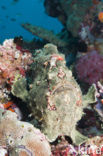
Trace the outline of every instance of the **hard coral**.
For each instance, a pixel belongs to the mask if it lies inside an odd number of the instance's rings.
[[[27,69],[27,65],[31,63],[32,62],[31,57],[31,53],[29,52],[24,52],[26,51],[23,52],[19,50],[16,48],[16,44],[14,43],[13,39],[8,39],[10,40],[5,40],[3,44],[4,45],[0,45],[0,84],[9,83],[11,84],[17,75],[21,76],[25,76],[25,73]]]
[[[85,82],[91,85],[91,84],[95,83],[101,79],[103,79],[103,56],[101,56],[101,55],[97,53],[98,52],[94,50],[94,51],[88,53],[84,56],[80,57],[78,61],[77,62],[76,67],[77,75],[80,80]]]
[[[8,111],[3,111],[1,108],[0,110],[0,146],[2,149],[2,151],[9,153],[10,156],[50,156],[51,154],[50,147],[44,135],[37,129],[30,124],[26,122],[22,122],[17,120],[17,117],[15,113]],[[1,153],[1,148],[0,151]],[[4,151],[5,150],[7,151]]]

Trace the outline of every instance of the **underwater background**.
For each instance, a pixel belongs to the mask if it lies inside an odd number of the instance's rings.
[[[4,38],[12,38],[16,36],[20,36],[20,35],[24,37],[24,39],[29,40],[33,39],[33,36],[28,32],[24,30],[21,26],[21,24],[26,22],[30,23],[34,25],[41,26],[50,30],[52,30],[57,33],[58,32],[61,30],[62,26],[58,21],[57,19],[50,17],[46,14],[44,8],[43,4],[43,0],[1,0],[0,3],[0,38],[0,42],[4,42],[2,41],[6,39]]]

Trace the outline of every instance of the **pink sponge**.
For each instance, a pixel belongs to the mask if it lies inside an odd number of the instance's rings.
[[[102,57],[99,53],[98,55],[98,52],[94,50],[95,51],[92,51],[88,53],[84,56],[80,57],[78,61],[77,60],[76,69],[78,77],[80,80],[85,82],[91,85],[91,84],[95,83],[103,78],[103,55]]]

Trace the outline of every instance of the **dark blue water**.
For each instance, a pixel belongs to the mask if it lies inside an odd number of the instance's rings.
[[[0,0],[0,42],[8,38],[13,38],[16,36],[23,36],[24,39],[28,40],[32,40],[34,36],[30,33],[22,28],[21,25],[21,24],[26,22],[30,23],[34,25],[41,26],[50,30],[52,30],[57,33],[58,32],[61,30],[62,26],[58,21],[57,19],[50,17],[47,15],[46,15],[43,4],[43,0]]]

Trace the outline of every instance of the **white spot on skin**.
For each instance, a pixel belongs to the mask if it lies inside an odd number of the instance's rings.
[[[67,93],[64,97],[64,100],[67,105],[70,101],[70,98]]]
[[[56,67],[56,63],[57,59],[56,57],[52,57],[50,61],[50,65],[51,69],[52,67]]]

